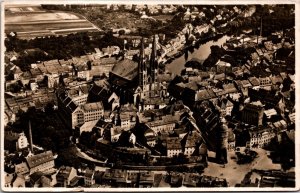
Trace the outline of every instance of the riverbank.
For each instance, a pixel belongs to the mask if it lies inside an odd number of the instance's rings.
[[[207,43],[209,41],[213,40],[217,40],[223,36],[223,34],[219,34],[215,33],[211,35],[197,40],[194,42],[190,44],[186,45],[180,50],[171,56],[165,56],[167,57],[164,63],[162,63],[166,65],[170,63],[177,58],[178,58],[184,55],[187,51],[192,51],[192,53],[194,48],[199,49],[202,43],[203,44]]]
[[[191,45],[186,47],[185,51],[183,51],[180,57],[174,58],[171,62],[167,63],[165,63],[165,67],[166,71],[168,71],[174,74],[180,75],[181,71],[185,68],[185,63],[193,58],[204,61],[210,55],[211,51],[210,47],[214,45],[218,46],[222,46],[231,36],[229,36],[222,34],[215,34],[214,36],[208,37],[204,39],[200,39],[194,44],[196,45]]]

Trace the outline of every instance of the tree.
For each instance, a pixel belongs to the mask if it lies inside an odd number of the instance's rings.
[[[88,147],[91,147],[91,134],[92,136],[91,132],[89,132],[83,131],[81,134],[79,139],[80,143]]]
[[[125,30],[119,30],[119,35],[124,35],[125,34]]]
[[[182,165],[188,162],[188,159],[186,157],[183,153],[179,153],[178,157],[177,158],[177,163],[181,165]]]

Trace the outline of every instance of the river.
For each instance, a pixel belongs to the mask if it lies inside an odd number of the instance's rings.
[[[210,52],[211,52],[210,47],[214,45],[220,46],[224,44],[227,41],[225,40],[229,40],[231,38],[229,36],[225,35],[216,41],[212,40],[209,41],[204,44],[200,45],[201,46],[197,49],[194,49],[194,52],[192,53],[188,51],[188,58],[189,59],[185,60],[185,54],[184,54],[178,58],[174,59],[171,63],[167,64],[166,65],[166,70],[172,73],[179,75],[184,68],[185,63],[193,58],[196,58],[203,61],[209,56]]]

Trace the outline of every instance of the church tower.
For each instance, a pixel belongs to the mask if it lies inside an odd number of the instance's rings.
[[[143,89],[144,89],[146,81],[147,72],[146,71],[145,55],[144,48],[144,41],[143,37],[141,41],[140,56],[138,66],[138,76],[139,86]]]
[[[156,36],[154,34],[153,39],[152,50],[150,60],[150,72],[151,80],[152,82],[150,83],[154,83],[157,82],[157,70],[158,66],[157,57],[157,51],[156,44],[157,44],[156,40]]]

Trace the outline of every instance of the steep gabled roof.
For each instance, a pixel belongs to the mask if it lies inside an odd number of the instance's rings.
[[[114,66],[112,69],[111,73],[112,73],[123,78],[128,80],[132,80],[136,77],[138,73],[137,71],[138,67],[138,63],[137,63],[133,61],[128,59],[125,59],[120,61],[116,64]]]
[[[54,160],[54,157],[52,151],[48,151],[35,155],[31,156],[26,158],[27,163],[29,167],[29,168],[33,168],[40,165],[50,161]]]

